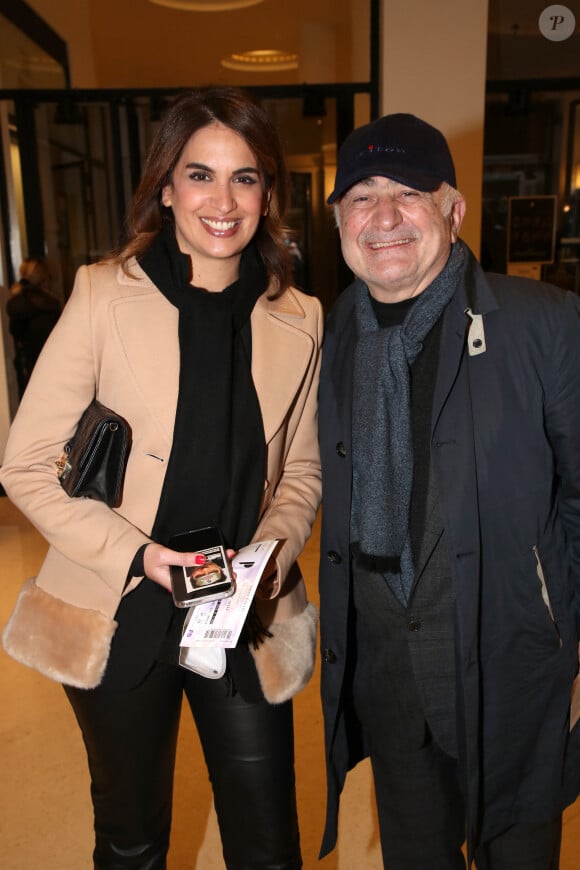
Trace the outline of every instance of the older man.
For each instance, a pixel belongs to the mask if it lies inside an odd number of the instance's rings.
[[[319,409],[324,491],[321,572],[322,683],[328,770],[328,815],[321,856],[334,848],[339,795],[348,770],[368,754],[373,769],[384,863],[389,870],[453,870],[466,867],[461,849],[464,839],[480,870],[551,870],[558,867],[562,810],[580,792],[580,727],[572,728],[571,698],[578,667],[578,601],[580,593],[580,308],[579,298],[543,283],[485,274],[458,235],[465,211],[447,141],[439,131],[412,115],[395,113],[354,131],[339,151],[335,188],[328,201],[334,204],[344,258],[357,279],[339,298],[327,324]]]

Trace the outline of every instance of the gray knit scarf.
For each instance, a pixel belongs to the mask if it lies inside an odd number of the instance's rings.
[[[407,605],[414,580],[414,570],[409,531],[409,518],[413,473],[413,446],[411,420],[411,387],[410,368],[422,349],[422,342],[438,320],[456,290],[463,267],[464,254],[460,244],[454,244],[444,270],[417,298],[400,325],[380,330],[366,284],[358,282],[355,307],[359,338],[355,352],[352,427],[353,455],[353,491],[351,517],[351,536],[353,554],[361,566],[382,574],[400,602]]]

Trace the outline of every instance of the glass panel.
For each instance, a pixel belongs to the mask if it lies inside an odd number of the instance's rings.
[[[68,297],[78,267],[99,258],[116,244],[119,231],[119,221],[115,218],[109,111],[107,105],[97,103],[87,104],[68,102],[57,105],[49,103],[38,106],[35,114],[43,212],[48,257],[59,265],[63,297]]]
[[[0,88],[6,89],[55,88],[65,87],[66,83],[64,71],[60,65],[2,15],[0,15]]]
[[[326,189],[327,163],[333,164],[335,159],[336,100],[328,99],[315,101],[291,99],[263,101],[263,104],[280,133],[285,146],[292,184],[291,206],[286,220],[293,232],[288,241],[294,241],[301,260],[295,273],[298,285],[329,303],[335,298],[337,290],[336,230],[329,219],[326,198],[330,191]]]
[[[570,102],[568,139],[567,195],[564,200],[562,220],[562,230],[560,242],[560,264],[571,273],[575,274],[575,291],[580,294],[580,97]]]
[[[574,29],[573,4],[554,6],[522,0],[489,0],[487,91],[485,129],[481,259],[489,270],[504,272],[508,270],[508,211],[510,197],[535,196],[557,196],[556,247],[554,262],[537,267],[542,277],[564,288],[578,291],[580,287],[579,248],[574,240],[580,233],[580,128],[576,108],[580,101],[580,32],[577,9]]]

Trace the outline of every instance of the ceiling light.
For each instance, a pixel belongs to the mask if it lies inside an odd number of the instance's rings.
[[[150,0],[150,2],[163,6],[186,11],[195,11],[208,12],[227,11],[257,5],[264,0]]]
[[[270,50],[256,50],[234,53],[221,60],[221,65],[226,68],[241,71],[265,72],[290,70],[298,68],[298,54],[272,49]]]

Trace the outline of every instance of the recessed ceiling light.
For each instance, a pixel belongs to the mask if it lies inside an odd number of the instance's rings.
[[[209,12],[226,11],[257,5],[264,0],[150,0],[151,3],[184,11],[205,11]]]
[[[241,71],[251,71],[264,72],[289,70],[298,68],[298,55],[296,54],[279,50],[269,49],[271,50],[257,50],[233,53],[221,61],[221,65],[226,68]]]

